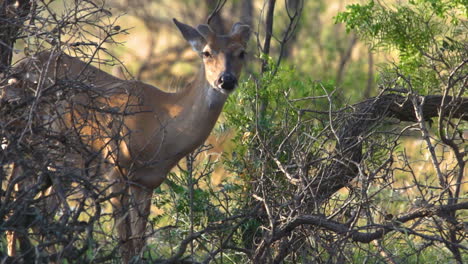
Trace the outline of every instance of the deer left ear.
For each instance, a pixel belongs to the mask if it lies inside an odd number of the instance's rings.
[[[207,42],[205,38],[194,28],[190,26],[180,22],[174,18],[173,20],[185,39],[187,40],[192,47],[192,49],[198,53],[202,52],[202,51],[205,46]]]
[[[251,34],[251,30],[249,26],[244,24],[242,24],[239,22],[238,22],[234,24],[231,31],[231,37],[235,37],[239,38],[242,42],[247,43],[249,39]]]

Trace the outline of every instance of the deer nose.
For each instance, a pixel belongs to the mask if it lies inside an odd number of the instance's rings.
[[[227,90],[233,90],[237,84],[237,79],[233,74],[225,72],[222,72],[217,82],[217,86],[220,88]]]

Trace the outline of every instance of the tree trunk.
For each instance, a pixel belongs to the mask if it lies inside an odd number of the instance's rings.
[[[23,24],[29,13],[31,6],[30,0],[20,0],[16,1],[8,0],[0,0],[0,69],[0,74],[5,74],[8,70],[12,62],[13,52],[14,45],[19,34]]]
[[[374,67],[373,54],[370,48],[368,51],[368,76],[366,88],[363,95],[363,99],[365,99],[369,98],[371,93],[373,89],[374,83]]]
[[[288,59],[292,54],[292,48],[293,48],[298,36],[296,33],[293,33],[286,43],[284,43],[285,47],[284,46],[282,57],[283,55],[283,59]],[[303,0],[287,0],[286,3],[288,9],[291,10],[290,13],[293,13],[300,8],[301,8],[301,1]]]
[[[339,86],[342,84],[345,71],[347,63],[348,63],[351,58],[352,52],[354,48],[357,41],[357,35],[353,34],[350,39],[346,51],[342,54],[341,55],[337,73],[336,80],[336,85]]]
[[[250,26],[252,29],[253,25],[253,11],[254,13],[253,6],[253,1],[251,0],[242,0],[241,6],[241,10],[240,21],[241,22],[245,24]]]

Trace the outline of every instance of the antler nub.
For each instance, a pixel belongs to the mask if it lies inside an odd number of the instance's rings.
[[[201,24],[197,26],[197,31],[207,40],[213,39],[215,36],[216,35],[209,25],[205,24]]]

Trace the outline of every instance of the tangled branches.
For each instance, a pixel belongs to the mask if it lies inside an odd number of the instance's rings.
[[[266,259],[276,264],[291,254],[302,259],[300,251],[305,250],[311,258],[320,254],[312,252],[318,248],[335,252],[333,259],[339,263],[349,257],[347,240],[363,243],[379,242],[390,232],[419,237],[423,243],[443,243],[456,254],[461,250],[467,250],[466,246],[460,243],[466,237],[464,224],[457,211],[468,209],[468,202],[453,203],[453,193],[459,193],[465,184],[457,175],[464,167],[464,160],[452,157],[450,163],[453,169],[443,171],[441,162],[436,163],[446,184],[443,188],[421,176],[419,171],[412,168],[414,161],[398,148],[409,126],[398,132],[383,124],[390,118],[401,121],[424,122],[438,116],[441,105],[445,105],[445,111],[453,118],[467,120],[468,99],[437,96],[416,96],[415,100],[398,94],[388,93],[365,101],[353,106],[354,111],[349,114],[339,113],[326,129],[327,134],[303,137],[297,131],[298,122],[289,132],[287,140],[276,146],[274,139],[263,140],[260,151],[265,153],[264,166],[277,168],[275,173],[267,173],[257,180],[255,193],[264,195],[254,197],[263,204],[264,210],[259,216],[265,224],[265,230],[254,255],[254,261],[261,262]],[[315,153],[297,150],[307,145],[305,138],[318,144],[323,135],[327,135],[322,147]],[[401,187],[398,178],[400,173],[408,173],[413,176],[410,185]],[[453,139],[457,146],[465,140],[456,130]],[[445,220],[453,234],[445,237],[445,229],[441,225]],[[389,201],[380,201],[389,191],[397,194]],[[282,153],[293,153],[291,158],[280,161]],[[408,203],[393,208],[392,204],[402,199]],[[335,142],[332,150],[324,144],[328,141]],[[382,258],[391,258],[382,248]],[[283,151],[274,151],[273,146],[283,147]],[[416,109],[422,114],[423,118],[418,117]],[[409,195],[405,199],[399,193]],[[301,124],[307,121],[301,117]],[[414,196],[405,192],[415,192]],[[307,237],[315,237],[312,241]]]
[[[112,243],[118,240],[109,230],[109,215],[103,208],[104,202],[112,198],[106,191],[109,186],[102,187],[104,167],[95,162],[100,154],[91,152],[75,131],[70,130],[58,132],[56,126],[62,122],[63,106],[68,99],[79,94],[91,94],[93,90],[89,83],[90,76],[84,72],[77,76],[49,79],[44,68],[29,57],[19,60],[19,64],[11,65],[15,42],[24,47],[25,55],[35,56],[37,52],[46,49],[58,53],[66,51],[89,63],[107,63],[113,61],[100,59],[107,43],[112,43],[115,35],[123,32],[110,17],[110,12],[92,1],[77,1],[72,5],[57,9],[52,2],[30,1],[17,1],[18,7],[11,1],[3,1],[0,17],[2,21],[1,49],[2,53],[0,120],[0,137],[2,145],[0,152],[0,180],[2,184],[0,212],[0,229],[9,235],[8,254],[15,255],[15,237],[20,241],[20,253],[10,259],[14,261],[22,258],[26,261],[47,262],[65,259],[71,262],[89,261],[90,251],[102,260],[114,258],[118,248]],[[8,88],[14,86],[21,86],[23,81],[35,84],[21,91]],[[50,56],[46,65],[53,65],[54,56]],[[6,250],[2,250],[1,259],[6,258]],[[119,121],[119,113],[115,113],[115,122]],[[95,93],[89,97],[100,97]],[[27,76],[25,81],[20,76]]]

